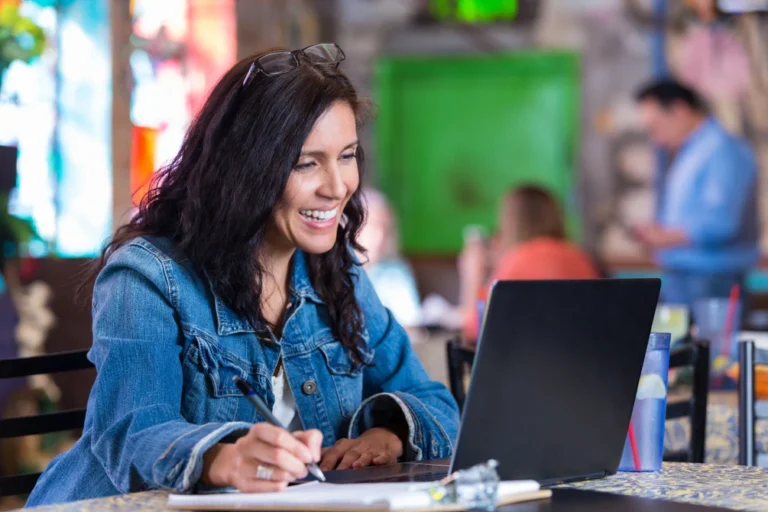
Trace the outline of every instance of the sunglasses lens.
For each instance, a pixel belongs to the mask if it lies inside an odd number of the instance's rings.
[[[311,61],[315,63],[332,63],[344,61],[344,55],[340,48],[336,44],[330,43],[326,43],[324,44],[319,44],[308,47],[304,51],[304,55]]]
[[[297,62],[294,56],[289,51],[281,52],[283,51],[266,54],[260,57],[258,61],[265,74],[270,75],[275,75],[287,72],[297,67]]]

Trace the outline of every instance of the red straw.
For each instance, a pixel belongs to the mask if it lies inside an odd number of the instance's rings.
[[[640,460],[639,453],[636,440],[634,428],[632,421],[630,421],[628,433],[629,441],[631,449],[634,465],[636,471],[640,471]]]
[[[730,347],[736,310],[740,293],[740,284],[734,284],[731,289],[729,299],[727,312],[724,327],[724,338],[721,350],[721,355],[726,356],[730,356]]]

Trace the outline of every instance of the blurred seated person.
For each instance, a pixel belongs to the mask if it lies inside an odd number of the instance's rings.
[[[491,255],[487,244],[481,241],[468,241],[459,260],[459,270],[461,293],[461,304],[464,317],[463,335],[467,341],[476,341],[479,329],[479,319],[478,303],[486,301],[492,282],[499,280],[521,280],[588,279],[601,277],[598,270],[588,254],[567,240],[562,210],[557,201],[549,192],[535,185],[525,185],[511,190],[504,197],[501,203],[498,235],[495,241],[495,254]],[[490,265],[490,279],[487,271]]]
[[[359,243],[368,253],[359,256],[378,296],[383,305],[391,311],[397,321],[406,328],[418,326],[421,320],[420,300],[415,280],[409,265],[399,254],[399,246],[395,218],[387,200],[381,192],[368,188],[363,193],[368,206],[368,211],[365,223],[359,235]]]

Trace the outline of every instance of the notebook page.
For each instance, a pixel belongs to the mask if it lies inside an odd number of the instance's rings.
[[[423,508],[432,504],[427,491],[431,483],[381,483],[359,484],[334,484],[315,482],[291,487],[280,493],[262,493],[256,494],[236,493],[197,495],[179,495],[173,494],[169,496],[169,505],[175,507],[205,507],[238,508],[276,506],[295,506],[298,510],[303,506],[325,506],[336,509],[353,509],[368,508],[384,510],[402,510]],[[502,498],[518,494],[539,491],[539,483],[532,481],[501,482],[498,496]]]

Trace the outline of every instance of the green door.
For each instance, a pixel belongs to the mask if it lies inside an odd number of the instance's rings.
[[[463,226],[482,223],[491,231],[495,228],[499,198],[510,186],[524,182],[533,182],[546,186],[565,202],[572,235],[577,224],[568,202],[573,185],[577,137],[579,62],[575,53],[529,52],[505,55],[448,57],[391,57],[382,59],[377,65],[377,182],[391,199],[399,219],[403,250],[409,254],[447,255],[456,253],[461,248]]]

